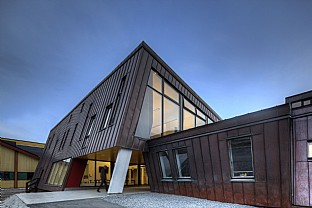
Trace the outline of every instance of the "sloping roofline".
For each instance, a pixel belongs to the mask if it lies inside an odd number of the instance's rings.
[[[32,158],[39,160],[40,158],[39,156],[29,152],[25,150],[21,149],[20,148],[9,144],[4,141],[0,140],[0,145],[10,149],[26,155]]]
[[[156,52],[151,49],[143,40],[122,62],[121,63],[120,61],[120,64],[110,73],[98,84],[85,96],[83,98],[78,104],[73,107],[71,111],[64,116],[50,131],[51,132],[52,131],[68,116],[82,103],[86,100],[88,96],[89,96],[99,87],[110,77],[126,62],[136,53],[141,49],[143,48],[144,49],[150,54],[169,71],[169,73],[177,79],[182,85],[186,87],[186,89],[190,91],[196,99],[197,99],[215,115],[218,119],[222,120],[222,119],[205,101],[193,90],[191,88],[185,81],[174,72],[172,68],[165,63],[156,53]]]

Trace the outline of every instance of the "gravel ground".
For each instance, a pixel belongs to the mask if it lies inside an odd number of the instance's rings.
[[[116,195],[110,195],[98,198],[93,199],[75,200],[63,202],[57,202],[41,204],[33,205],[26,206],[16,195],[11,196],[4,201],[0,201],[0,208],[26,208],[30,207],[37,208],[47,208],[64,207],[68,208],[89,207],[94,207],[101,208],[99,207],[110,208],[126,207],[129,208],[181,208],[179,207],[188,208],[247,208],[252,206],[242,205],[212,201],[190,197],[181,196],[165,194],[153,193],[141,192],[143,193],[131,193]],[[106,203],[103,202],[104,199]]]
[[[252,206],[241,205],[228,203],[224,203],[190,197],[181,196],[165,194],[153,193],[136,193],[134,194],[130,194],[112,195],[102,198],[106,201],[130,208],[176,208],[182,207],[193,208],[201,208],[205,207],[218,208],[222,207],[227,208],[246,208]]]

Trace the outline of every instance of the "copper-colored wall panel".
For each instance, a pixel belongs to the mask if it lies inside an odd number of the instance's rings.
[[[296,170],[296,174],[295,181],[296,179],[295,193],[296,195],[295,200],[295,204],[298,205],[305,205],[310,204],[309,199],[309,182],[308,163],[298,162],[300,163],[296,163],[295,172]]]
[[[168,181],[165,183],[180,184],[173,186],[179,188],[179,194],[214,200],[259,206],[290,207],[291,203],[290,193],[291,189],[290,164],[290,141],[289,120],[287,112],[283,110],[289,106],[285,105],[266,111],[256,112],[252,114],[246,114],[250,118],[254,118],[253,122],[242,127],[238,126],[241,121],[246,121],[244,116],[232,119],[229,121],[224,121],[193,129],[163,138],[148,141],[149,151],[154,152],[161,149],[168,149],[169,152],[176,148],[187,146],[192,182],[180,182],[173,178],[172,182]],[[249,136],[252,140],[253,151],[254,171],[255,176],[254,181],[236,181],[231,178],[231,173],[228,144],[228,139],[237,138]],[[161,176],[157,173],[157,180],[161,181]],[[260,118],[265,114],[265,119]],[[259,122],[255,119],[258,118]]]

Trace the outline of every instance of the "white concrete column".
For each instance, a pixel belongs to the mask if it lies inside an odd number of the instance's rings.
[[[108,194],[113,194],[122,193],[123,191],[125,181],[132,153],[132,150],[126,149],[121,148],[118,152],[118,153],[115,166],[113,172],[113,174],[111,178],[109,187],[108,192]]]

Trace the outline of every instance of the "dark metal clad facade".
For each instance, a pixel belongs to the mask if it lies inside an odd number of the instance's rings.
[[[143,44],[143,48],[144,48],[141,61],[136,78],[130,103],[126,112],[127,114],[125,115],[126,119],[122,129],[121,128],[122,132],[119,138],[117,145],[118,146],[134,149],[143,150],[144,148],[145,142],[133,137],[140,114],[145,92],[147,86],[149,75],[151,70],[158,72],[162,78],[172,85],[179,93],[189,100],[194,103],[195,106],[209,116],[211,120],[215,122],[221,120],[221,117],[211,109],[211,107],[202,100],[176,73],[167,65],[145,44]]]
[[[291,188],[290,149],[290,118],[288,105],[283,105],[277,107],[245,115],[192,129],[172,135],[157,139],[151,140],[147,142],[149,153],[144,154],[149,176],[151,190],[155,192],[170,193],[225,202],[254,205],[259,206],[290,207],[291,203],[290,186]],[[229,156],[228,140],[238,138],[243,136],[247,136],[251,138],[252,144],[254,167],[254,181],[233,181],[231,178],[231,170]],[[162,179],[160,171],[158,152],[166,150],[170,153],[174,150],[186,146],[189,160],[191,180],[180,180],[176,178],[175,164],[171,164],[171,168],[173,177],[172,181]],[[174,156],[169,154],[169,160],[175,161]]]
[[[124,115],[127,108],[134,85],[138,66],[141,61],[142,47],[138,47],[132,54],[107,77],[90,93],[58,124],[51,131],[48,138],[45,153],[39,163],[34,177],[41,177],[39,188],[52,191],[57,190],[62,190],[64,187],[57,186],[53,186],[46,184],[53,162],[69,158],[74,158],[101,150],[116,146],[117,141],[121,126],[123,124],[122,119],[125,119]],[[100,129],[100,125],[102,121],[106,107],[111,104],[112,104],[115,111],[114,121],[105,129]],[[117,106],[115,105],[118,92],[121,82],[125,77],[123,91]],[[86,137],[89,124],[92,117],[95,117],[93,128],[89,137]],[[73,139],[70,146],[71,137]],[[76,132],[74,130],[77,124]],[[43,171],[41,176],[42,169]]]
[[[293,143],[294,159],[294,204],[302,206],[312,206],[312,189],[311,191],[312,183],[312,158],[308,157],[309,153],[308,144],[312,142],[312,106],[308,106],[298,109],[294,109],[292,112],[294,118],[293,123],[293,135],[294,139]]]
[[[44,157],[40,161],[34,177],[41,177],[39,188],[47,190],[62,190],[64,187],[52,186],[46,184],[53,162],[59,161],[69,158],[74,158],[117,146],[137,150],[144,150],[145,142],[133,137],[139,117],[147,85],[150,72],[152,69],[156,71],[181,94],[195,105],[199,109],[208,115],[212,121],[217,121],[221,119],[180,77],[168,66],[143,42],[111,73],[98,85],[67,115],[51,130],[48,139]],[[112,106],[112,110],[114,119],[106,128],[101,129],[106,110],[108,106]],[[123,90],[120,96],[119,92],[123,81]],[[90,135],[87,134],[92,125],[93,127]]]

